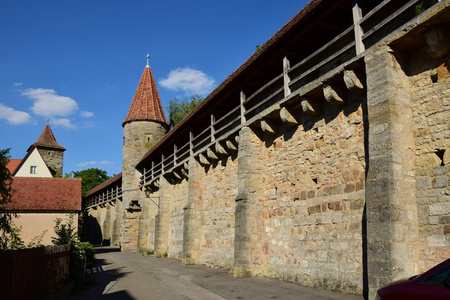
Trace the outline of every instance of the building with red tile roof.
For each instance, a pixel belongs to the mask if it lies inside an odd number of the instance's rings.
[[[21,236],[25,243],[26,243],[46,230],[46,234],[43,237],[43,244],[51,244],[51,237],[55,235],[53,230],[56,218],[66,219],[69,213],[74,213],[77,215],[81,210],[81,178],[76,178],[72,179],[68,178],[56,178],[52,175],[62,172],[63,158],[62,154],[66,149],[57,142],[49,125],[47,124],[38,140],[28,148],[27,153],[23,159],[10,159],[7,167],[13,177],[11,187],[12,187],[11,202],[6,206],[6,210],[16,214],[12,224],[16,227],[22,227],[22,232]],[[78,226],[78,218],[74,217],[74,226]],[[53,167],[49,167],[49,163],[54,163]]]

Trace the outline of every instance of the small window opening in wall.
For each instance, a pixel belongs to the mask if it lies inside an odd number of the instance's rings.
[[[431,77],[432,83],[437,83],[438,81],[438,74],[436,73],[437,74],[432,74]]]
[[[445,150],[439,149],[435,151],[435,153],[441,161],[441,166],[444,166],[445,165],[444,160]]]
[[[152,146],[153,135],[150,133],[148,133],[144,135],[144,142],[145,146],[150,147]]]
[[[36,174],[37,172],[37,166],[30,166],[30,174]]]

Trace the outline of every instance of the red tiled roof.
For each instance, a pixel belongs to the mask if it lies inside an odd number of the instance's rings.
[[[36,143],[32,144],[38,147],[39,147],[56,148],[54,149],[67,150],[57,142],[49,125],[47,124],[44,129]]]
[[[22,160],[20,159],[10,159],[6,167],[10,172],[11,174],[15,174],[14,173],[20,164],[21,164]]]
[[[12,201],[6,207],[7,210],[12,211],[81,211],[81,178],[76,178],[72,179],[66,178],[42,178],[14,177],[12,183]]]
[[[155,81],[151,70],[148,65],[144,70],[127,115],[122,125],[123,127],[127,122],[138,121],[156,121],[168,124],[168,122],[165,116]]]
[[[84,197],[85,198],[103,189],[112,185],[117,182],[121,184],[122,176],[122,172],[118,174],[104,182],[98,185],[89,191],[88,191]]]

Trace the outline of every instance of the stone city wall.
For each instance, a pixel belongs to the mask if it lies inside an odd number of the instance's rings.
[[[217,266],[227,268],[232,268],[234,257],[234,232],[235,220],[234,216],[235,208],[235,200],[237,193],[237,162],[236,158],[228,157],[225,161],[220,161],[217,165],[213,165],[205,172],[204,177],[199,186],[201,193],[198,199],[202,208],[203,223],[199,229],[201,233],[200,238],[200,252],[199,263],[211,266]]]
[[[188,191],[188,184],[185,179],[181,183],[177,184],[170,184],[171,192],[171,203],[169,227],[169,251],[168,253],[171,258],[182,259],[183,247],[184,209],[187,204],[188,198],[187,199]]]
[[[260,141],[259,152],[255,153],[263,164],[259,183],[260,197],[256,206],[255,225],[258,229],[254,253],[254,273],[300,283],[309,286],[320,286],[328,289],[349,292],[362,292],[362,234],[363,211],[365,200],[365,161],[363,111],[361,105],[361,98],[357,97],[345,99],[348,104],[344,110],[332,105],[323,108],[323,114],[316,117],[305,117],[302,125],[297,128],[286,128],[280,131],[285,133],[271,141],[266,137]]]
[[[392,281],[420,273],[450,256],[450,193],[449,189],[450,149],[450,101],[449,42],[448,15],[436,24],[427,23],[432,14],[415,21],[353,59],[292,92],[308,98],[306,102],[293,104],[294,100],[288,95],[249,120],[244,120],[228,138],[236,141],[238,149],[207,162],[201,160],[208,154],[191,155],[188,162],[183,162],[184,178],[175,179],[171,171],[147,183],[151,187],[158,182],[151,195],[156,204],[139,192],[139,206],[129,211],[130,196],[138,186],[123,182],[124,200],[116,203],[116,215],[89,209],[88,213],[108,233],[103,236],[117,240],[118,227],[129,244],[120,244],[124,250],[154,251],[157,257],[167,256],[181,260],[186,264],[203,264],[231,269],[236,277],[261,275],[310,286],[363,295],[372,300],[378,288]],[[345,76],[354,71],[362,83],[362,87],[347,86]],[[292,114],[289,118],[281,117],[282,108]],[[448,3],[443,3],[439,9],[448,9]],[[314,109],[302,105],[314,104]]]
[[[442,261],[450,256],[450,190],[449,186],[450,166],[450,61],[447,54],[442,57],[430,58],[423,47],[409,54],[403,65],[403,69],[408,75],[411,86],[412,107],[413,113],[413,132],[415,140],[415,169],[416,181],[415,181],[419,223],[418,272],[422,272]]]

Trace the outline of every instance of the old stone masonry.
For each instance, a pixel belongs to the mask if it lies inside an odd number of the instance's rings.
[[[96,243],[109,243],[126,251],[154,252],[156,256],[178,259],[187,264],[203,264],[230,269],[238,277],[258,275],[373,298],[377,289],[388,282],[417,274],[450,257],[450,29],[450,1],[375,1],[315,0],[309,3],[207,97],[196,110],[170,132],[150,66],[146,66],[124,122],[123,172],[90,191],[84,198],[84,229],[86,238]]]

